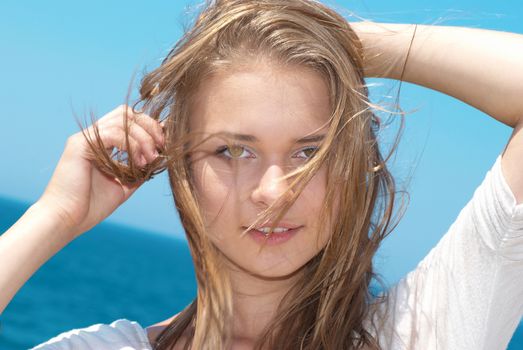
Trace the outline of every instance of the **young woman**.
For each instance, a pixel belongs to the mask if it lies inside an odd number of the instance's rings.
[[[193,25],[158,68],[145,76],[142,82],[140,108],[118,107],[82,132],[71,136],[44,195],[0,238],[0,311],[28,278],[57,251],[108,216],[153,174],[167,168],[175,201],[191,248],[198,284],[198,296],[183,312],[146,329],[127,319],[61,334],[35,349],[335,349],[505,349],[522,315],[523,305],[523,171],[523,35],[467,28],[347,22],[343,17],[320,3],[309,0],[221,0],[209,2]],[[444,92],[479,109],[515,130],[507,146],[443,239],[415,269],[385,294],[373,295],[369,286],[374,276],[372,259],[383,238],[392,230],[395,185],[375,137],[380,125],[365,87],[365,77],[384,77],[407,81]],[[122,152],[128,152],[128,160],[121,159]]]

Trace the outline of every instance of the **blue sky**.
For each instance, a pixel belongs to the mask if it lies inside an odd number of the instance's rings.
[[[181,34],[190,17],[185,10],[188,5],[196,6],[200,1],[96,1],[82,2],[60,1],[19,1],[9,0],[0,2],[0,44],[2,48],[0,59],[0,91],[1,111],[0,144],[3,150],[0,177],[0,195],[30,203],[39,197],[51,175],[68,136],[78,131],[72,112],[83,115],[92,107],[99,117],[123,102],[132,73],[155,68]],[[406,129],[392,168],[400,184],[408,185],[410,202],[406,215],[379,252],[383,270],[389,280],[394,280],[413,268],[438,241],[470,198],[510,136],[511,129],[466,105],[449,97],[424,88],[403,84],[401,102],[406,110],[418,110],[406,116]],[[522,1],[377,1],[339,1],[326,2],[372,20],[391,22],[440,23],[523,33]],[[162,174],[144,186],[107,220],[180,237],[182,230],[175,212],[166,175]],[[385,87],[374,90],[373,97],[398,86],[391,81],[381,80]]]

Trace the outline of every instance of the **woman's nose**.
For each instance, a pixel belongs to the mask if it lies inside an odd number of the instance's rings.
[[[262,204],[266,206],[269,206],[280,196],[288,189],[288,180],[282,179],[285,174],[281,166],[275,165],[270,165],[263,174],[256,189],[252,193],[252,200],[256,203]]]

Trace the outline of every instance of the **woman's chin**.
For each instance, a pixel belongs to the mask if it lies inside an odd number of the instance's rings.
[[[302,261],[293,261],[285,257],[275,257],[273,256],[268,260],[262,258],[255,261],[251,260],[238,259],[235,264],[243,271],[255,277],[270,280],[284,280],[293,277],[305,265],[308,260]]]
[[[262,247],[254,241],[250,240],[239,241],[235,239],[233,243],[225,239],[221,241],[214,240],[215,245],[228,261],[229,268],[234,271],[242,271],[256,277],[268,279],[285,279],[293,276],[313,257],[317,254],[317,249],[311,244],[283,244],[275,246],[266,246]]]

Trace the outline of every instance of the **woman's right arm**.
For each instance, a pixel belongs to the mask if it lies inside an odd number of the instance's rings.
[[[83,134],[80,132],[69,137],[62,155],[50,181],[40,199],[30,207],[18,221],[0,237],[0,314],[4,310],[16,293],[38,268],[71,241],[103,220],[134,193],[142,183],[127,185],[102,173],[94,164],[91,149]],[[144,114],[134,114],[130,107],[123,105],[108,113],[97,122],[101,140],[108,153],[115,147],[126,152],[125,141],[124,120],[126,113],[132,121],[130,125],[129,138],[130,151],[136,164],[143,166],[153,161],[158,155],[155,151],[163,148],[164,143],[162,127],[159,122]],[[85,130],[93,136],[93,126]]]
[[[0,255],[2,263],[0,265],[0,314],[4,310],[16,293],[40,266],[65,246],[73,239],[71,231],[61,219],[39,202],[35,202],[13,226],[0,237]]]

